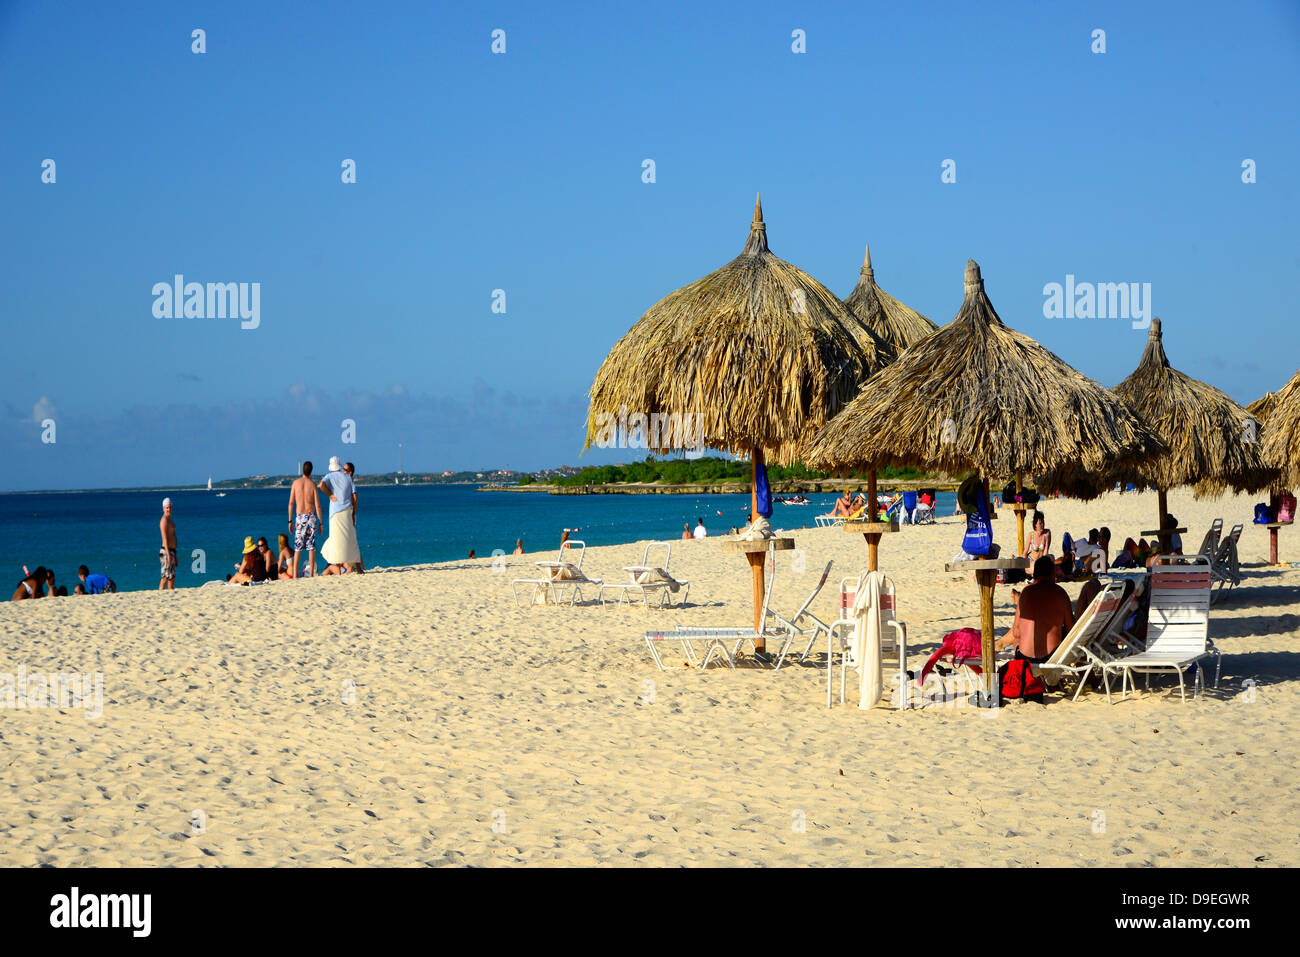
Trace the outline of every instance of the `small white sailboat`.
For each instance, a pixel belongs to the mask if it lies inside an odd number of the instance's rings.
[[[213,488],[212,479],[210,475],[207,482],[207,490],[211,491]]]

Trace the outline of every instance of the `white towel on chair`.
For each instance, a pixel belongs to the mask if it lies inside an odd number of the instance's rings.
[[[880,594],[883,575],[878,572],[864,572],[857,583],[853,611],[856,624],[854,639],[855,645],[855,655],[860,681],[860,695],[859,708],[866,709],[873,707],[880,699],[883,693],[881,638]]]
[[[652,568],[644,568],[637,572],[633,573],[634,583],[638,585],[644,585],[664,582],[668,584],[670,592],[674,594],[678,593],[683,584],[674,578],[663,567],[654,567]]]

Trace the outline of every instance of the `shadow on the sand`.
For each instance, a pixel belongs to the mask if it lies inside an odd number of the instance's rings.
[[[1212,607],[1209,620],[1209,636],[1217,642],[1226,639],[1283,635],[1300,630],[1300,615],[1294,614],[1266,615],[1217,616]],[[1230,651],[1230,646],[1222,650]]]

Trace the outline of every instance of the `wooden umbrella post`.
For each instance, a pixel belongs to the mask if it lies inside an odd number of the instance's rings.
[[[1157,526],[1160,549],[1160,554],[1170,554],[1170,536],[1166,529],[1167,511],[1167,492],[1162,486],[1158,491],[1158,505],[1159,517]]]
[[[994,594],[998,573],[997,569],[980,569],[975,572],[979,590],[981,630],[981,658],[983,689],[986,696],[992,695],[996,673],[993,630],[994,626]]]
[[[755,643],[756,652],[761,653],[765,652],[765,642],[763,636],[763,613],[762,608],[765,589],[765,574],[766,552],[748,552],[746,556],[751,567],[754,631],[757,636]],[[757,470],[762,461],[762,451],[756,446],[752,454],[752,470],[751,523],[756,522],[759,517],[757,499]]]
[[[867,514],[871,523],[877,523],[878,519],[877,494],[877,474],[874,469],[869,472],[868,487]],[[878,571],[878,550],[880,537],[879,533],[864,533],[868,544],[868,561],[869,571]]]
[[[1024,526],[1025,512],[1025,507],[1023,501],[1017,501],[1015,504],[1015,510],[1017,521],[1017,532],[1018,548],[1017,555],[1025,555],[1025,530]],[[1021,473],[1017,473],[1015,477],[1017,497],[1019,498],[1023,490]]]

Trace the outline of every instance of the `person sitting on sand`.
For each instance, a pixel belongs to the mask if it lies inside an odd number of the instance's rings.
[[[257,542],[257,551],[263,562],[266,580],[275,582],[278,578],[278,567],[277,556],[270,549],[266,537],[258,537]]]
[[[294,551],[290,546],[288,534],[281,532],[278,536],[278,579],[283,580],[295,578],[295,568]]]
[[[688,523],[684,523],[684,530],[681,536],[683,540],[691,540],[693,537]]]
[[[87,566],[83,564],[78,569],[78,575],[84,587],[82,594],[100,594],[117,591],[115,583],[106,575],[98,573],[91,575]]]
[[[43,586],[47,571],[43,566],[39,566],[20,581],[10,601],[26,600],[43,597]]]
[[[1050,553],[1052,536],[1051,531],[1046,528],[1045,515],[1042,511],[1036,511],[1032,526],[1032,533],[1026,547],[1023,557],[1028,558],[1032,565],[1037,559]]]
[[[693,532],[693,537],[696,539],[702,539],[707,537],[708,533],[703,521],[702,517],[699,517],[697,525]]]
[[[258,552],[258,548],[251,536],[245,536],[242,560],[236,564],[236,572],[228,580],[230,584],[242,585],[247,583],[264,581],[266,577],[265,560]]]
[[[1074,624],[1074,616],[1068,593],[1054,582],[1055,564],[1051,558],[1042,556],[1033,565],[1033,582],[1019,593],[1016,603],[1015,617],[1010,631],[995,643],[995,647],[1016,647],[1015,657],[1037,663],[1045,662],[1059,645]]]
[[[513,554],[517,555],[521,555],[525,553],[523,548],[522,539],[517,539],[515,548]]]
[[[79,583],[74,588],[73,595],[84,595],[88,594],[86,590],[84,585]]]

